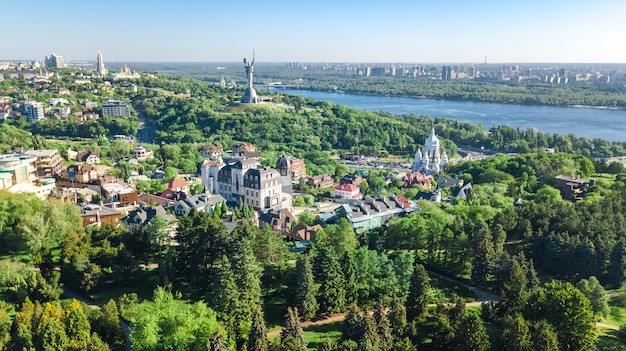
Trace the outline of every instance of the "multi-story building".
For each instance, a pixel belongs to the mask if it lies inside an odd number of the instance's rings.
[[[43,106],[41,102],[28,101],[23,104],[24,114],[28,121],[32,123],[44,119],[45,117]]]
[[[289,175],[292,181],[299,181],[300,178],[306,178],[306,166],[303,160],[294,157],[283,155],[281,155],[277,161],[276,169],[280,172],[281,176],[285,176]]]
[[[103,102],[102,107],[102,112],[104,117],[111,116],[120,116],[130,118],[131,114],[130,108],[127,104],[123,102],[118,100],[108,99]]]
[[[61,56],[54,53],[49,56],[46,56],[45,59],[44,63],[46,67],[59,68],[66,68],[67,66],[62,56]]]
[[[34,164],[37,160],[37,155],[27,154],[8,154],[6,155],[0,155],[0,189],[6,189],[10,192],[15,193],[20,193],[27,192],[32,193],[44,200],[53,192],[56,187],[54,178],[37,178],[37,169]]]
[[[234,202],[242,201],[258,210],[263,210],[282,207],[282,180],[279,172],[272,168],[261,166],[257,160],[249,159],[244,159],[232,164],[226,165],[219,170],[217,180],[218,185],[217,190],[226,200]]]
[[[33,155],[37,157],[36,161],[33,163],[36,169],[36,173],[38,177],[53,177],[57,175],[61,174],[62,168],[62,159],[58,151],[59,150],[30,150],[25,152],[25,154]]]
[[[137,159],[138,160],[143,160],[155,157],[154,156],[152,150],[146,149],[142,146],[141,145],[136,147],[133,150],[133,157]]]

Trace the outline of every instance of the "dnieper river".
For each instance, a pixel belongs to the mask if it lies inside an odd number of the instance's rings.
[[[591,139],[600,138],[616,141],[626,141],[626,110],[615,110],[595,108],[582,108],[505,104],[464,101],[445,100],[384,96],[373,96],[290,89],[271,89],[276,92],[327,101],[361,110],[374,111],[387,111],[395,115],[408,114],[426,115],[432,117],[444,117],[468,122],[474,124],[482,124],[484,128],[488,129],[494,125],[506,125],[516,128],[534,128],[543,133],[567,134],[572,133],[579,137],[583,136]]]

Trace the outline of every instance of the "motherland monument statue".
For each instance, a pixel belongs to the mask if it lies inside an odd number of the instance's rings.
[[[255,90],[253,86],[253,78],[254,60],[255,62],[254,55],[254,50],[253,53],[253,57],[251,62],[248,62],[245,57],[243,60],[244,66],[246,72],[247,80],[247,86],[242,97],[241,103],[258,103],[259,101]]]

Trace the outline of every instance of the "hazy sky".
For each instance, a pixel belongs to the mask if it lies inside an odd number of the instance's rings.
[[[337,62],[476,63],[483,62],[486,55],[490,63],[519,62],[569,62],[626,63],[626,0],[445,0],[329,1],[270,0],[256,1],[184,0],[172,1],[150,0],[106,0],[96,1],[74,0],[32,0],[28,1],[4,0],[0,6],[2,14],[0,22],[0,59],[40,59],[53,52],[61,55],[67,60],[94,60],[99,50],[106,61],[174,61],[235,62],[250,56],[254,48],[257,61],[272,62]]]

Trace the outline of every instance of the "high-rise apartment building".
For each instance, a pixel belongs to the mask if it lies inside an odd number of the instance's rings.
[[[54,53],[49,56],[46,56],[44,62],[46,67],[59,68],[67,68],[67,66],[62,56],[61,56]]]
[[[104,101],[102,105],[102,112],[104,117],[111,116],[121,116],[130,118],[131,116],[130,107],[125,103],[121,101],[117,100],[110,99]]]
[[[29,101],[24,103],[24,116],[27,118],[28,122],[36,122],[45,118],[43,104],[39,102]]]

